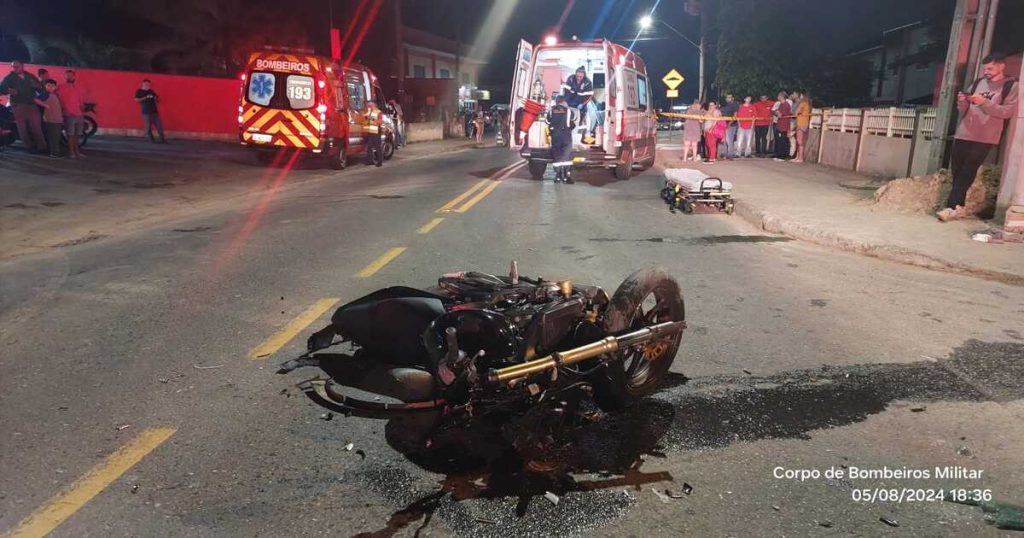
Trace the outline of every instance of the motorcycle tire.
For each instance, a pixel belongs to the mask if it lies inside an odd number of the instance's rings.
[[[98,130],[98,122],[92,117],[87,115],[83,117],[85,122],[84,136],[84,140],[86,140],[90,137],[94,135]]]
[[[383,160],[390,160],[393,156],[395,152],[395,143],[393,137],[386,137],[384,140],[382,145],[383,149]]]
[[[675,359],[682,337],[682,332],[668,338],[646,344],[640,349],[620,350],[607,366],[596,374],[593,381],[595,403],[604,411],[619,411],[654,393],[661,385]],[[603,328],[607,334],[613,335],[639,329],[660,322],[685,320],[684,300],[678,283],[666,270],[653,268],[638,270],[625,279],[614,294],[604,315]]]

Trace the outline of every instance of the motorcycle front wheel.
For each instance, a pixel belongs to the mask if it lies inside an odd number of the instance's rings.
[[[604,411],[615,411],[624,409],[642,398],[653,394],[663,382],[674,360],[682,339],[682,332],[647,343],[637,348],[620,350],[605,368],[596,374],[594,381],[594,400]],[[675,279],[663,269],[646,269],[635,272],[624,280],[613,296],[605,313],[603,325],[606,333],[612,335],[640,329],[658,323],[672,321],[683,321],[685,317],[684,301],[679,285]]]

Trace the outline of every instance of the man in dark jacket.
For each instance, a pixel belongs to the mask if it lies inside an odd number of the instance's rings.
[[[558,96],[555,104],[551,109],[548,119],[551,137],[551,156],[555,170],[555,182],[564,182],[570,184],[575,183],[571,176],[572,166],[572,133],[576,126],[577,109],[568,107],[565,96]]]
[[[42,118],[38,107],[35,102],[37,90],[41,89],[40,83],[36,76],[25,71],[23,63],[16,60],[11,63],[12,70],[0,83],[0,93],[9,93],[18,133],[20,138],[30,152],[37,153],[46,153],[46,145],[42,131]]]
[[[588,138],[592,138],[593,129],[595,128],[596,118],[597,114],[591,102],[594,95],[594,89],[592,81],[586,75],[586,67],[580,66],[572,76],[570,76],[562,86],[564,96],[568,106],[579,111],[580,118],[587,118]],[[592,143],[592,140],[584,140],[585,143]]]
[[[725,137],[726,151],[725,155],[726,159],[734,159],[737,155],[736,146],[736,142],[739,126],[737,121],[730,119],[727,123],[727,128]],[[735,117],[738,113],[740,104],[731,93],[726,96],[726,103],[721,110],[722,116],[727,117]]]

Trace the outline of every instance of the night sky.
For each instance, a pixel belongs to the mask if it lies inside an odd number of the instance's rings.
[[[602,37],[627,45],[637,36],[639,19],[657,5],[653,17],[662,19],[695,42],[699,40],[699,18],[684,13],[684,0],[518,0],[518,6],[501,35],[496,37],[497,45],[490,63],[482,76],[484,86],[503,87],[510,83],[512,58],[520,37],[537,44],[555,24],[568,4],[573,4],[560,35],[563,39],[576,35],[583,39]],[[882,31],[919,20],[927,15],[932,4],[947,3],[952,6],[955,0],[818,0],[806,18],[792,22],[797,31],[807,35],[808,46],[829,53],[842,53],[880,44]],[[646,61],[653,78],[659,79],[671,68],[677,68],[687,79],[680,90],[683,100],[692,100],[697,94],[698,66],[697,50],[664,26],[657,23],[649,32],[643,34],[633,47]],[[418,0],[404,3],[406,24],[455,38],[456,24],[460,21],[464,33],[472,35],[487,16],[494,1],[454,2],[462,7],[454,17],[450,14],[439,14],[434,2]],[[760,0],[765,9],[771,9],[772,3],[786,0]],[[708,70],[709,86],[713,80],[713,71]]]
[[[481,59],[489,61],[482,75],[481,87],[492,90],[496,96],[507,95],[515,49],[520,37],[536,43],[552,30],[567,7],[571,5],[559,34],[563,40],[576,35],[583,40],[602,36],[627,46],[637,35],[639,18],[653,10],[653,18],[665,21],[695,41],[699,41],[699,19],[684,13],[684,0],[400,0],[405,24],[468,43],[490,43],[491,54]],[[806,17],[786,23],[806,39],[807,46],[824,53],[843,53],[879,44],[882,31],[925,18],[936,4],[952,7],[956,0],[812,0]],[[131,34],[157,35],[157,31],[138,24],[100,24],[125,3],[120,0],[108,0],[84,3],[79,0],[51,0],[47,2],[24,0],[4,0],[29,11],[35,11],[37,18],[63,27],[69,32],[85,31],[93,36],[107,36],[112,43],[123,42]],[[633,48],[646,59],[652,78],[659,80],[671,67],[680,70],[687,80],[680,89],[684,100],[695,97],[698,77],[698,55],[696,49],[661,24],[656,25],[641,36]],[[291,21],[315,43],[326,44],[328,6],[333,7],[335,24],[341,26],[360,0],[299,0],[286,8]],[[165,0],[133,0],[133,9],[164,11],[173,3],[175,12],[186,18],[188,10],[244,3],[252,9],[284,6],[277,0],[192,0],[176,2]],[[483,31],[490,15],[504,6],[510,17],[493,30]],[[780,4],[800,0],[754,0],[759,9],[772,9]],[[714,34],[709,42],[709,60],[714,58]],[[709,61],[708,84],[713,82],[714,64]],[[378,24],[377,28],[387,33],[387,24]],[[657,84],[655,93],[660,96],[664,88]],[[162,16],[148,26],[168,20]]]

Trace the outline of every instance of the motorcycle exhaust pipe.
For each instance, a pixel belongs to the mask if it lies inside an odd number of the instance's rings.
[[[508,382],[563,366],[569,366],[593,358],[656,339],[666,335],[678,332],[686,328],[686,321],[660,323],[632,332],[617,336],[610,336],[589,344],[568,350],[553,353],[542,358],[503,368],[489,370],[486,378],[489,384],[495,385]]]

